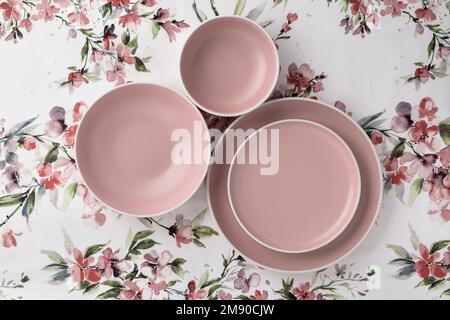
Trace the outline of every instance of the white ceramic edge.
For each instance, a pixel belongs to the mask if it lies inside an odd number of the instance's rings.
[[[334,107],[324,102],[317,100],[313,100],[313,102],[318,103],[336,112],[340,112],[357,127],[366,138],[366,140],[372,150],[373,155],[377,161],[377,165],[379,172],[379,183],[381,192],[379,196],[376,213],[366,231],[359,241],[346,253],[337,259],[327,264],[310,269],[297,271],[280,269],[264,265],[253,260],[243,254],[235,247],[222,230],[216,218],[211,205],[211,201],[209,184],[210,180],[210,172],[208,172],[206,183],[207,191],[207,201],[208,207],[212,214],[211,213],[212,220],[216,227],[221,231],[223,236],[227,239],[229,245],[242,255],[249,262],[264,269],[276,272],[280,272],[288,274],[303,274],[316,271],[330,266],[346,258],[355,251],[358,246],[363,242],[374,225],[380,210],[383,197],[382,198],[383,183],[381,171],[381,165],[374,147],[368,136],[364,131],[350,116]],[[290,100],[311,101],[311,99],[299,97],[289,97],[287,98],[281,98],[272,100],[263,104],[261,107],[263,107],[282,100]],[[232,128],[238,122],[240,118],[238,118],[232,122],[232,123],[222,135],[215,146],[221,143],[228,130]]]
[[[123,84],[112,89],[103,94],[90,105],[81,120],[76,133],[74,149],[74,155],[78,172],[82,180],[88,191],[92,193],[99,202],[103,205],[119,214],[130,216],[135,218],[156,217],[170,212],[178,208],[187,202],[196,192],[200,187],[206,176],[209,170],[211,159],[211,143],[208,144],[208,157],[202,177],[188,197],[170,209],[150,214],[142,215],[118,210],[103,202],[91,189],[86,182],[82,173],[78,165],[78,160],[77,147],[78,135],[82,126],[84,118],[91,108],[93,106],[101,99],[108,94],[125,86],[142,85],[147,85],[159,87],[166,89],[181,97],[196,111],[204,125],[208,136],[208,140],[211,141],[210,133],[208,127],[204,118],[196,106],[183,95],[175,90],[161,85],[148,82],[134,82]]]
[[[276,121],[261,127],[244,140],[244,141],[238,148],[232,159],[228,172],[227,181],[227,186],[228,200],[234,215],[240,225],[249,236],[262,245],[272,250],[284,253],[304,253],[313,251],[327,245],[338,237],[347,227],[349,225],[355,214],[359,204],[361,192],[361,177],[358,163],[352,151],[344,140],[335,132],[325,126],[313,121],[300,119],[286,119],[284,120]],[[293,122],[311,124],[325,130],[340,141],[351,157],[353,164],[356,168],[358,181],[357,186],[356,199],[355,203],[351,209],[351,213],[345,222],[335,235],[325,242],[314,247],[302,250],[288,250],[275,247],[268,244],[254,236],[244,225],[239,217],[233,204],[233,201],[231,195],[231,173],[236,163],[235,162],[239,152],[243,149],[248,141],[262,130],[266,129],[278,124],[287,123],[291,123]]]
[[[187,89],[183,77],[181,69],[183,55],[185,50],[186,45],[189,41],[194,33],[203,26],[208,23],[212,21],[229,18],[233,18],[237,20],[241,20],[249,22],[256,26],[264,35],[266,39],[273,43],[273,39],[269,35],[264,28],[251,19],[245,17],[233,15],[225,15],[223,16],[217,16],[209,19],[203,22],[196,27],[188,37],[183,45],[180,56],[179,61],[179,69],[182,86],[185,93],[188,98],[198,107],[204,111],[214,115],[225,117],[235,117],[246,114],[254,110],[260,106],[269,98],[276,86],[278,81],[280,70],[279,71],[280,62],[278,52],[276,48],[275,44],[273,44],[273,51],[275,54],[277,68],[277,72],[274,76],[273,82],[271,88],[266,95],[259,100],[256,104],[246,110],[246,111],[234,113],[223,113],[211,110],[205,107],[196,101],[191,95]]]

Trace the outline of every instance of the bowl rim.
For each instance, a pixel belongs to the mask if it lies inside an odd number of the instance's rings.
[[[254,110],[264,104],[269,97],[270,97],[277,85],[280,72],[280,60],[277,48],[273,41],[273,40],[263,27],[254,21],[246,17],[231,15],[225,15],[221,16],[216,16],[204,21],[196,27],[188,37],[183,45],[179,61],[179,69],[182,86],[186,95],[196,106],[204,111],[217,116],[228,117],[235,117],[246,114]],[[243,111],[231,113],[220,112],[207,108],[197,101],[190,93],[187,87],[182,71],[183,59],[187,45],[195,33],[209,24],[218,20],[236,20],[254,25],[273,46],[272,54],[274,55],[276,63],[277,70],[273,75],[272,83],[267,93],[253,105]]]

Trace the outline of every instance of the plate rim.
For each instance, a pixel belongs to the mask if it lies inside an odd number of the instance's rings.
[[[198,191],[209,171],[212,157],[212,147],[211,142],[208,143],[208,158],[205,164],[204,171],[202,174],[202,178],[197,182],[196,186],[190,194],[182,201],[175,206],[167,210],[162,211],[150,214],[137,214],[116,209],[107,204],[97,196],[95,192],[88,186],[79,166],[77,148],[77,144],[83,121],[89,110],[104,97],[110,93],[126,87],[143,85],[153,87],[162,88],[178,96],[187,102],[191,108],[195,110],[203,124],[206,129],[208,141],[212,141],[209,129],[203,116],[198,108],[185,96],[176,90],[162,85],[151,82],[130,82],[115,87],[102,94],[89,106],[81,119],[75,135],[75,142],[73,150],[75,162],[77,166],[77,171],[80,176],[82,182],[89,192],[91,192],[99,203],[119,214],[136,218],[140,218],[157,217],[169,213],[174,210],[175,210],[187,202]]]
[[[235,217],[239,224],[249,236],[262,245],[272,250],[284,253],[289,253],[293,254],[310,252],[325,246],[335,240],[348,226],[354,217],[358,208],[361,194],[361,175],[359,165],[353,152],[346,142],[335,132],[326,126],[314,121],[302,119],[293,119],[285,119],[272,122],[258,129],[245,139],[243,143],[238,147],[233,157],[228,171],[227,182],[228,201]],[[233,204],[231,193],[231,187],[230,185],[232,168],[236,165],[235,160],[237,158],[238,154],[245,146],[248,141],[262,130],[266,129],[275,125],[284,123],[306,123],[317,127],[329,133],[340,142],[347,151],[356,170],[357,174],[357,191],[354,205],[351,208],[351,213],[343,225],[339,228],[337,233],[321,244],[312,248],[301,250],[289,250],[273,247],[275,246],[270,245],[259,239],[248,230],[241,221]]]
[[[212,220],[216,227],[221,231],[229,246],[241,254],[249,262],[264,269],[280,273],[293,274],[303,274],[313,272],[330,266],[346,258],[356,250],[366,238],[368,234],[372,229],[380,211],[383,198],[382,195],[383,185],[383,181],[381,169],[381,164],[375,149],[369,138],[362,128],[349,115],[322,101],[300,97],[286,97],[272,100],[265,102],[260,108],[264,107],[273,103],[283,101],[305,101],[317,103],[337,112],[342,112],[342,115],[355,125],[365,138],[372,151],[372,154],[377,161],[376,162],[379,173],[379,179],[380,195],[379,195],[375,214],[373,215],[372,220],[360,240],[348,251],[343,255],[336,259],[326,264],[313,268],[301,270],[288,270],[280,268],[276,268],[259,263],[242,253],[228,238],[220,226],[211,205],[210,184],[211,170],[209,170],[206,179],[206,191],[208,207],[211,213]],[[234,127],[236,124],[242,117],[241,117],[234,120],[221,136],[215,146],[219,145],[222,141],[229,129]]]

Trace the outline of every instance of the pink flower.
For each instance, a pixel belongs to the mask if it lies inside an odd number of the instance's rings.
[[[429,207],[428,214],[431,215],[439,213],[442,219],[446,222],[450,221],[450,200],[439,199],[439,200],[431,202]]]
[[[124,282],[123,280],[123,284],[126,288],[121,290],[120,294],[120,298],[124,300],[142,300],[142,289],[138,287],[139,286],[135,283],[129,280],[125,280]]]
[[[30,137],[28,136],[23,139],[22,145],[24,149],[30,151],[30,150],[34,150],[36,147],[36,143],[37,145],[36,139],[34,137]]]
[[[416,257],[415,266],[416,272],[424,279],[429,278],[430,274],[436,278],[442,278],[446,276],[447,272],[442,266],[436,263],[440,256],[440,252],[434,252],[431,256],[428,249],[422,242],[419,246],[419,251],[420,257]]]
[[[149,282],[148,286],[149,286],[150,290],[151,288],[152,290],[155,295],[159,295],[161,291],[163,291],[167,289],[168,287],[167,283],[165,281],[161,281],[157,283],[155,282]]]
[[[409,132],[409,136],[412,142],[417,144],[416,152],[422,153],[429,149],[434,152],[437,151],[437,146],[438,140],[437,142],[436,136],[439,132],[439,128],[437,125],[429,126],[425,120],[422,120],[415,123],[415,125],[411,128]]]
[[[175,21],[176,22],[171,21],[167,21],[167,22],[162,23],[162,28],[165,30],[169,37],[169,41],[171,42],[175,40],[176,40],[176,33],[182,32],[180,31],[182,30],[180,29],[189,27],[190,26],[186,23],[182,21],[179,22]]]
[[[300,283],[298,287],[297,287],[292,290],[292,294],[298,299],[296,300],[314,300],[316,299],[316,295],[314,292],[310,291],[311,287],[310,283],[308,282],[303,282],[305,283]]]
[[[130,0],[107,0],[107,2],[112,4],[113,7],[119,7],[121,5],[125,7],[128,7],[130,3]]]
[[[7,0],[7,1],[0,3],[0,7],[3,11],[3,19],[5,22],[11,18],[11,17],[16,21],[20,20],[21,15],[20,13],[23,7],[23,3],[22,0]]]
[[[70,84],[76,88],[80,87],[83,83],[89,83],[88,79],[85,77],[84,77],[82,72],[80,71],[76,71],[68,74],[67,80],[69,83]]]
[[[5,168],[1,176],[1,182],[5,189],[6,193],[10,194],[18,191],[24,186],[32,184],[33,178],[31,172],[25,166],[20,163],[14,165],[10,165]]]
[[[77,24],[82,26],[85,25],[89,24],[89,20],[85,13],[80,11],[81,12],[73,12],[69,14],[68,15],[69,22],[73,24]]]
[[[288,13],[287,16],[287,20],[289,24],[290,24],[298,20],[298,15],[295,13]]]
[[[31,32],[32,28],[32,22],[30,18],[26,18],[24,19],[20,22],[19,27],[24,28],[28,31],[26,32]]]
[[[443,167],[448,168],[450,168],[450,145],[446,147],[439,152],[439,159]]]
[[[173,259],[173,255],[167,250],[163,251],[160,256],[156,250],[152,250],[143,256],[146,261],[141,264],[141,272],[146,276],[152,281],[154,281],[160,277],[164,278],[170,275],[172,272],[170,264]]]
[[[448,177],[448,173],[446,169],[440,168],[427,179],[423,182],[422,189],[424,192],[428,192],[429,197],[433,201],[437,201],[441,199],[450,200],[450,180]]]
[[[177,215],[175,224],[170,228],[170,234],[175,237],[177,246],[181,248],[181,244],[188,244],[192,242],[192,221],[187,219],[184,219],[182,215]]]
[[[429,121],[435,120],[436,116],[437,111],[438,113],[438,108],[431,97],[426,97],[421,100],[418,109],[417,107],[418,114],[418,118],[421,119],[425,119]]]
[[[11,230],[8,230],[2,234],[2,246],[6,248],[14,247],[18,246],[17,245],[16,237],[22,235],[22,233],[16,233]]]
[[[420,67],[415,70],[415,78],[420,81],[418,82],[425,83],[428,81],[429,77],[430,78],[434,80],[435,78],[435,77],[430,71],[427,67]]]
[[[32,20],[37,20],[44,19],[45,22],[52,21],[54,18],[54,14],[58,13],[59,12],[59,8],[51,4],[51,0],[42,0],[41,3],[40,3],[36,5],[36,9],[38,10],[38,13],[32,16]]]
[[[121,44],[119,45],[118,45],[116,50],[118,59],[120,62],[124,62],[128,64],[135,64],[136,59],[133,56],[130,48]]]
[[[320,82],[315,83],[312,88],[313,88],[313,92],[316,93],[317,93],[324,90],[323,83],[319,81]]]
[[[119,22],[122,26],[123,27],[128,29],[134,31],[141,22],[140,18],[138,14],[138,10],[139,8],[137,2],[128,13],[120,17],[119,18]]]
[[[381,16],[389,15],[389,14],[393,17],[397,17],[401,15],[403,9],[404,10],[407,6],[407,4],[401,1],[395,0],[384,0],[384,2],[385,8],[380,11]]]
[[[292,30],[292,29],[288,23],[284,23],[282,26],[283,31],[286,33]]]
[[[119,257],[119,249],[113,252],[111,248],[108,248],[102,251],[102,255],[98,258],[97,269],[104,270],[106,278],[111,278],[112,276],[116,277],[120,276],[123,272],[128,270],[130,267],[129,263],[125,261],[121,261]]]
[[[359,11],[360,12],[364,15],[367,15],[368,11],[368,6],[370,2],[371,1],[363,0],[351,0],[347,1],[351,4],[351,11],[352,15],[356,15]]]
[[[55,5],[56,4],[61,8],[67,8],[68,6],[72,4],[71,0],[54,0]]]
[[[85,260],[82,253],[79,249],[75,248],[72,253],[74,260],[68,260],[69,268],[69,273],[75,282],[80,283],[84,281],[88,281],[94,283],[99,282],[101,278],[100,273],[93,267],[89,266],[94,262],[95,258],[91,256],[86,259]]]
[[[115,31],[115,27],[113,23],[112,25],[105,25],[103,33],[103,46],[106,51],[110,50],[110,47],[115,45],[114,44],[113,40],[117,38],[117,35],[113,32]]]
[[[448,248],[447,246],[447,250],[445,253],[444,251],[443,264],[449,266],[450,264],[450,245]]]
[[[299,66],[298,66],[294,63],[293,63],[289,65],[288,70],[287,80],[288,84],[292,84],[297,85],[298,89],[301,90],[302,88],[306,88],[310,86],[310,81],[315,77],[314,72],[310,67],[309,65],[304,63]]]
[[[70,126],[65,132],[63,136],[64,144],[66,147],[70,147],[70,148],[74,146],[74,144],[76,133],[78,126],[77,124]]]
[[[450,55],[450,46],[446,46],[440,45],[437,53],[440,58],[443,59],[447,59]]]
[[[255,290],[255,291],[254,295],[251,295],[250,298],[252,300],[267,300],[268,298],[268,292],[265,290],[262,291],[262,292],[259,290]]]
[[[419,19],[423,19],[428,22],[431,22],[437,18],[436,14],[434,12],[431,8],[420,8],[415,11],[415,13],[417,18]]]
[[[38,166],[38,173],[41,178],[40,182],[43,184],[46,189],[51,190],[55,189],[56,186],[64,187],[68,181],[72,176],[76,169],[74,163],[70,160],[66,158],[62,157],[58,157],[53,164],[48,164],[40,163]]]
[[[168,9],[165,9],[159,8],[156,13],[155,15],[155,19],[159,21],[165,20],[169,19],[170,15],[170,13]]]
[[[369,15],[366,20],[367,21],[367,25],[369,28],[370,29],[376,29],[380,28],[381,24],[381,18],[379,14],[375,12],[375,13]]]
[[[187,300],[204,300],[207,294],[206,290],[203,288],[196,290],[196,284],[194,280],[191,280],[188,284],[188,290],[186,296]]]
[[[156,0],[144,0],[144,5],[148,7],[152,7],[157,4]]]
[[[232,300],[232,295],[230,293],[226,293],[223,289],[220,289],[217,294],[218,298],[221,300]]]
[[[383,143],[384,139],[384,138],[383,134],[379,131],[377,130],[375,130],[370,133],[370,138],[373,144],[375,145],[379,145],[379,144]]]
[[[433,172],[433,164],[437,161],[437,156],[433,154],[428,154],[422,156],[408,152],[406,152],[401,156],[399,161],[401,165],[410,163],[406,173],[408,176],[413,177],[417,172],[420,178],[427,178],[431,176]]]
[[[252,273],[248,276],[246,268],[243,268],[238,272],[237,277],[234,281],[234,288],[238,290],[242,290],[243,293],[247,293],[251,287],[257,287],[259,284],[261,279],[260,275],[256,273]]]
[[[400,185],[403,181],[407,182],[411,181],[411,177],[407,175],[407,168],[408,167],[404,166],[399,167],[398,159],[396,158],[392,158],[388,157],[383,162],[386,173],[387,178],[392,184],[396,185]]]
[[[125,66],[122,62],[116,61],[113,65],[113,69],[107,71],[107,81],[112,82],[116,82],[116,85],[120,85],[124,83],[125,83],[126,74],[124,70]]]

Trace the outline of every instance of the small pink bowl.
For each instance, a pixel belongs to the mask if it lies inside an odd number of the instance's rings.
[[[279,71],[279,62],[277,50],[272,40],[263,28],[249,19],[235,16],[213,18],[203,23],[191,34],[183,48],[180,63],[180,71],[183,84],[188,95],[194,103],[207,112],[222,116],[238,116],[253,110],[263,103],[271,94],[276,84]]]

